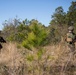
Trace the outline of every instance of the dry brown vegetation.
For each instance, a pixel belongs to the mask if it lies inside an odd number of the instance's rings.
[[[31,51],[21,47],[19,48],[17,44],[15,43],[6,43],[8,44],[4,44],[0,54],[0,75],[76,75],[76,53],[74,52],[72,56],[72,52],[71,54],[70,50],[65,43],[61,43],[57,45],[51,45],[53,46],[49,45],[38,49],[33,48],[33,50]]]

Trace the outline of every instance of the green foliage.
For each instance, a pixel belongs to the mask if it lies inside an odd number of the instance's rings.
[[[50,21],[50,25],[47,27],[46,28],[43,24],[42,26],[42,23],[39,23],[38,20],[33,19],[30,21],[26,19],[21,22],[20,19],[17,18],[17,17],[12,20],[13,19],[8,20],[8,21],[6,20],[3,24],[4,26],[3,31],[4,35],[3,35],[5,39],[6,37],[7,41],[14,41],[19,43],[22,44],[23,47],[30,49],[30,50],[34,47],[38,48],[39,46],[43,46],[49,43],[51,44],[55,43],[54,44],[59,42],[61,41],[61,37],[65,37],[64,36],[67,31],[68,25],[72,25],[70,24],[74,25],[75,32],[76,34],[76,1],[72,1],[70,7],[68,8],[68,12],[66,13],[62,7],[62,6],[57,7],[55,10],[55,11],[52,16],[52,20]],[[71,23],[72,22],[74,23]]]
[[[13,41],[14,39],[14,35],[13,34],[8,37],[7,38],[8,41]]]
[[[52,15],[52,19],[51,24],[55,24],[61,26],[63,25],[61,24],[65,24],[66,20],[65,17],[66,19],[66,14],[61,6],[55,9],[55,13]]]
[[[23,46],[28,48],[33,47],[37,47],[42,45],[45,44],[47,35],[46,31],[44,27],[38,23],[33,22],[29,27],[30,31],[27,36],[27,37],[23,42]],[[45,41],[44,42],[44,40],[45,40]]]
[[[34,33],[32,32],[31,31],[28,35],[27,39],[25,39],[22,43],[22,45],[26,48],[30,49],[35,45],[34,41],[36,40],[36,37]]]
[[[34,60],[34,57],[31,55],[29,55],[26,57],[29,62],[30,60],[30,62]]]
[[[38,59],[39,61],[42,57],[44,50],[45,49],[40,48],[42,49],[38,50],[37,57],[38,55]]]
[[[61,38],[61,35],[59,31],[56,26],[52,26],[48,28],[49,32],[48,36],[48,40],[50,44],[58,44],[56,43],[60,42]]]
[[[68,25],[71,25],[71,22],[76,23],[76,1],[72,1],[67,14],[67,19]]]

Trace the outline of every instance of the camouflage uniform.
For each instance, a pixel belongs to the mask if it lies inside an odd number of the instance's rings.
[[[63,73],[67,72],[67,67],[71,64],[73,66],[74,66],[74,62],[73,64],[74,59],[75,49],[75,43],[76,37],[73,31],[74,31],[73,25],[72,27],[71,25],[68,29],[68,32],[66,36],[65,41],[66,41],[69,48],[66,52],[68,52],[64,54],[67,54],[67,58],[65,59],[67,59],[64,63],[63,67],[62,68],[62,72],[65,72]],[[69,71],[68,70],[68,72],[69,72]]]
[[[66,38],[67,39],[66,41],[68,45],[68,46],[70,48],[71,51],[75,51],[75,40],[76,40],[76,36],[75,36],[75,33],[73,31],[74,30],[73,26],[71,26],[68,28],[68,32],[67,35],[70,38],[71,38],[70,40]],[[71,40],[71,39],[73,39]]]

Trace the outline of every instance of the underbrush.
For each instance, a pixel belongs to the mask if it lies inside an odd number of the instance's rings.
[[[74,55],[69,55],[71,54],[70,50],[67,45],[68,44],[62,43],[57,44],[59,45],[54,45],[50,46],[50,45],[42,47],[35,49],[37,48],[33,48],[32,51],[29,50],[22,47],[18,47],[18,44],[16,43],[6,43],[8,44],[4,44],[0,54],[0,75],[64,75],[62,74],[67,75],[76,75],[76,58],[75,60],[76,56],[76,53],[72,54]]]

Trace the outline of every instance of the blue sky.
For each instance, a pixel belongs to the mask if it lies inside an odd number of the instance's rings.
[[[6,20],[9,20],[10,18],[13,19],[17,16],[19,16],[17,17],[23,20],[27,18],[28,20],[35,19],[36,19],[43,24],[47,26],[48,26],[51,19],[51,15],[53,14],[55,10],[58,6],[62,6],[65,12],[66,12],[71,4],[72,1],[76,1],[76,0],[0,0],[0,31],[3,27],[2,23]]]

